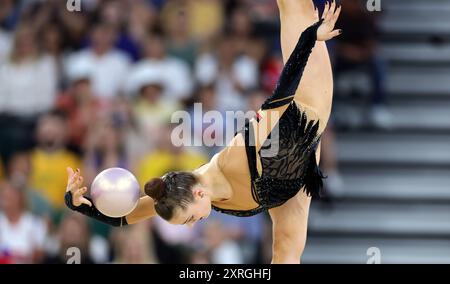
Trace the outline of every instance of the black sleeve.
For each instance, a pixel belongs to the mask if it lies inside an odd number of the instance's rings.
[[[262,110],[277,108],[290,103],[294,97],[302,76],[303,72],[313,48],[317,40],[317,31],[323,20],[321,20],[309,27],[302,33],[296,46],[285,65],[279,79],[276,87],[271,97],[265,101],[262,106]]]
[[[109,217],[101,213],[94,205],[94,204],[90,198],[84,197],[92,202],[92,206],[90,206],[83,204],[77,207],[73,205],[72,200],[72,195],[70,192],[66,192],[65,197],[65,203],[67,207],[82,214],[95,219],[99,221],[115,227],[120,227],[128,225],[127,220],[126,222],[126,217],[122,217],[118,218]]]

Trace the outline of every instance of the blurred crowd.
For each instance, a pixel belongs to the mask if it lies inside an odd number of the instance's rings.
[[[80,249],[83,263],[268,263],[271,256],[271,218],[263,214],[249,218],[239,218],[216,214],[193,229],[170,225],[158,218],[125,228],[113,229],[65,209],[63,198],[67,181],[66,167],[81,168],[87,186],[102,169],[121,166],[132,171],[142,185],[149,179],[174,170],[192,170],[208,161],[221,147],[175,147],[171,141],[171,116],[177,109],[193,113],[193,103],[201,103],[203,112],[214,109],[221,112],[257,110],[274,87],[283,66],[280,53],[278,9],[275,0],[82,0],[81,12],[69,12],[64,0],[0,0],[0,263],[64,263],[68,260],[67,249],[73,247]],[[360,0],[347,0],[342,17],[343,38],[330,44],[337,75],[361,69],[370,81],[374,93],[370,102],[370,119],[379,126],[386,125],[389,116],[384,109],[383,65],[377,54],[376,22],[366,14]],[[343,187],[334,153],[334,121],[324,136],[322,165],[329,177],[327,187],[331,193],[341,192]],[[210,124],[199,122],[192,135],[201,137]]]

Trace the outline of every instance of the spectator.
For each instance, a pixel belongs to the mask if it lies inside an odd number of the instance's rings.
[[[65,207],[62,197],[64,194],[67,183],[66,171],[66,167],[69,166],[76,168],[80,166],[80,159],[66,149],[67,137],[67,122],[64,116],[59,112],[54,111],[44,115],[39,119],[36,133],[37,143],[37,147],[32,151],[31,158],[32,170],[31,185],[42,193],[45,198],[50,202],[55,209],[61,209]]]
[[[218,34],[222,30],[224,23],[224,12],[223,5],[220,0],[198,0],[194,1],[190,0],[176,0],[174,1],[168,1],[163,10],[163,18],[171,18],[170,14],[177,14],[182,9],[188,16],[190,20],[188,23],[190,37],[200,42],[206,42]]]
[[[157,263],[155,252],[152,246],[151,237],[149,233],[149,229],[146,223],[141,223],[125,229],[121,229],[116,231],[115,241],[116,241],[117,252],[113,261],[113,263],[120,264],[153,264]]]
[[[14,40],[13,49],[6,62],[0,65],[0,141],[0,155],[3,157],[6,164],[13,152],[27,150],[31,148],[33,144],[29,134],[33,132],[36,117],[41,113],[49,110],[53,104],[55,99],[57,76],[54,62],[50,57],[42,55],[39,51],[36,42],[36,35],[32,27],[28,25],[22,25],[16,30]]]
[[[231,34],[235,37],[235,41],[238,54],[244,54],[249,55],[251,47],[255,39],[254,36],[253,23],[248,12],[248,6],[242,5],[235,8],[231,14],[229,24],[227,28],[229,34]]]
[[[219,41],[218,54],[207,53],[200,56],[197,61],[195,71],[197,80],[203,85],[215,84],[220,111],[234,111],[247,109],[247,102],[244,93],[250,89],[256,87],[259,75],[257,62],[247,56],[238,54],[236,38],[232,36],[224,36]]]
[[[92,81],[94,93],[101,100],[109,101],[118,96],[123,87],[124,79],[128,73],[130,65],[130,60],[126,54],[114,48],[114,45],[117,39],[117,31],[113,26],[103,23],[97,23],[93,29],[91,35],[91,46],[84,50],[70,55],[67,61],[66,70],[69,70],[73,64],[85,64],[92,67]]]
[[[237,243],[232,240],[229,235],[227,230],[222,225],[219,221],[215,220],[209,220],[204,229],[203,233],[204,241],[209,252],[212,264],[244,264],[244,258],[240,249]]]
[[[48,111],[52,106],[55,100],[57,84],[57,79],[55,63],[53,59],[40,53],[37,44],[36,34],[32,27],[27,25],[23,25],[16,30],[14,44],[10,57],[0,70],[0,112],[12,114],[21,117],[31,117],[43,112]]]
[[[189,66],[181,60],[167,55],[163,37],[159,34],[153,33],[144,41],[144,46],[142,47],[144,58],[136,64],[131,71],[128,82],[132,82],[144,72],[149,72],[158,73],[164,89],[163,97],[167,100],[176,101],[186,99],[190,94],[192,90],[192,80],[190,73]],[[132,86],[128,86],[128,91],[133,91]]]
[[[384,63],[380,58],[379,53],[377,36],[378,32],[376,18],[368,13],[363,3],[359,0],[348,0],[342,7],[342,14],[337,24],[335,24],[345,32],[341,36],[337,38],[336,47],[336,57],[334,66],[336,79],[345,71],[362,69],[366,72],[370,78],[373,93],[371,103],[371,107],[368,118],[373,125],[379,127],[389,127],[391,116],[385,107],[386,100],[385,79]]]
[[[53,212],[52,207],[48,200],[38,191],[30,185],[30,178],[32,169],[31,167],[30,154],[26,152],[20,152],[14,154],[11,158],[8,164],[7,171],[8,178],[11,182],[13,184],[24,191],[26,196],[26,199],[30,212],[47,220],[50,221],[53,216]]]
[[[87,137],[86,138],[86,144],[84,156],[84,174],[86,179],[86,183],[90,184],[98,173],[108,168],[117,167],[128,169],[129,167],[129,162],[126,156],[124,141],[124,134],[123,123],[111,115],[102,118],[92,123]]]
[[[63,63],[64,50],[65,46],[65,42],[62,28],[57,21],[47,23],[41,28],[40,33],[42,36],[40,41],[43,51],[43,53],[53,58],[56,65],[59,87],[63,85],[63,78],[62,74],[64,74]]]
[[[275,20],[277,19],[279,11],[278,10],[277,3],[273,1],[269,0],[245,0],[241,1],[244,2],[246,6],[251,7],[250,13],[253,18],[258,22],[267,22],[271,23]]]
[[[192,229],[186,226],[179,226],[170,224],[159,218],[157,218],[153,220],[152,219],[153,231],[152,231],[156,249],[156,251],[159,261],[164,264],[173,264],[186,263],[190,257],[186,254],[189,254],[191,247],[195,241],[198,234],[197,228]]]
[[[194,118],[200,115],[205,118],[207,113],[218,109],[217,98],[215,89],[213,85],[203,86],[198,89],[193,99],[193,105],[188,108],[188,111],[191,118],[193,134],[199,141],[203,141],[203,146],[200,151],[211,157],[216,154],[221,147],[224,140],[224,134],[223,132],[224,122],[216,121],[205,122],[204,119],[199,120]],[[203,113],[195,113],[200,111]]]
[[[38,263],[42,260],[43,256],[44,243],[47,235],[47,229],[45,224],[42,219],[33,215],[27,210],[25,193],[20,189],[16,187],[10,182],[3,182],[0,187],[0,257],[4,262],[15,263]]]
[[[168,99],[164,95],[166,89],[166,85],[164,79],[165,75],[161,74],[160,71],[152,67],[150,68],[142,68],[136,69],[132,76],[129,77],[128,85],[130,93],[135,94],[133,105],[133,112],[137,126],[139,132],[146,144],[148,145],[147,152],[153,150],[157,142],[157,135],[154,133],[159,133],[162,126],[167,124],[171,119],[171,115],[180,108],[179,104]]]
[[[179,11],[168,14],[164,22],[164,28],[165,26],[168,41],[167,44],[168,54],[172,56],[176,57],[182,60],[188,64],[191,69],[194,69],[195,59],[197,55],[198,43],[194,38],[190,37],[189,32],[189,26],[191,19],[188,14],[185,7],[179,6]]]
[[[138,60],[142,57],[141,51],[139,47],[143,45],[149,31],[159,30],[159,19],[158,12],[153,4],[146,0],[130,1],[129,4],[129,12],[127,18],[125,32],[123,36],[126,39],[119,41],[118,47],[126,51],[131,55],[133,59]]]
[[[64,216],[59,227],[56,244],[56,254],[48,253],[43,262],[44,264],[66,264],[72,256],[68,254],[70,247],[80,251],[75,252],[80,256],[79,264],[93,264],[94,262],[91,257],[89,249],[90,241],[90,233],[87,221],[85,217],[76,213],[71,213],[68,215]]]
[[[60,8],[58,11],[59,18],[61,21],[61,25],[65,31],[64,35],[65,35],[66,42],[69,52],[78,51],[84,47],[86,43],[86,38],[91,31],[91,23],[90,18],[91,14],[87,11],[82,13],[75,13],[71,12],[64,8]],[[84,6],[83,4],[84,9],[88,10],[89,6],[85,0]],[[66,2],[58,1],[61,4],[65,6]]]
[[[145,24],[151,24],[143,19],[147,19],[149,5],[148,5],[141,0],[135,1],[128,3],[124,1],[115,0],[104,2],[99,8],[99,16],[101,21],[113,27],[118,33],[115,45],[117,48],[127,53],[135,62],[140,57],[138,44],[140,39],[138,33],[143,32],[142,28],[146,28]],[[137,23],[142,24],[141,29],[133,30],[127,30],[127,20],[133,23]],[[136,13],[136,6],[139,7],[140,13]],[[136,19],[132,18],[136,15]],[[136,28],[136,24],[132,27]],[[138,32],[136,33],[129,33],[131,32]]]
[[[61,111],[64,112],[68,120],[68,140],[69,146],[78,152],[81,152],[89,126],[100,114],[109,110],[109,106],[102,103],[95,95],[92,86],[92,67],[81,62],[75,62],[68,71],[68,78],[70,83],[68,89],[57,98],[56,104],[56,108]]]

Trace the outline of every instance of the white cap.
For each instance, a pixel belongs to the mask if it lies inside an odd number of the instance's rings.
[[[126,85],[126,92],[131,95],[136,95],[143,87],[151,85],[157,85],[163,88],[165,84],[164,82],[164,78],[160,69],[158,68],[147,65],[142,65],[138,66],[133,70],[128,78]]]
[[[92,62],[88,60],[84,60],[80,58],[71,58],[68,63],[66,67],[66,73],[70,83],[72,83],[80,80],[87,79],[89,80],[92,79],[94,67]]]

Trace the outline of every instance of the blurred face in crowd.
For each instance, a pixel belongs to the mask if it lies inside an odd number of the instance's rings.
[[[162,92],[163,90],[161,85],[156,84],[152,84],[150,85],[144,86],[141,90],[140,94],[142,99],[143,99],[148,103],[152,104],[156,104],[159,100],[161,98]]]
[[[54,151],[59,150],[65,145],[66,139],[66,121],[62,118],[58,116],[54,115],[46,115],[40,119],[38,124],[37,131],[37,141],[41,149],[51,152]]]
[[[61,245],[61,251],[65,254],[67,248],[72,247],[77,247],[82,250],[86,250],[88,246],[89,232],[85,217],[81,215],[72,214],[64,218],[60,226],[59,231],[59,238]]]
[[[165,23],[166,27],[165,27],[171,35],[180,35],[187,36],[189,32],[189,19],[187,11],[186,11],[183,6],[177,13],[172,13],[167,19]]]
[[[216,221],[211,221],[213,222],[209,222],[205,225],[204,234],[204,238],[205,242],[209,248],[213,249],[218,247],[223,242],[225,238],[224,236],[225,234],[224,229],[220,223]]]
[[[173,125],[164,125],[158,128],[158,133],[156,137],[156,143],[159,149],[168,151],[169,152],[175,155],[183,153],[186,149],[182,147],[176,147],[172,142],[171,138],[173,127]]]
[[[126,237],[122,240],[121,249],[120,247],[121,255],[121,262],[129,264],[143,264],[148,262],[148,253],[149,249],[146,237],[140,232],[128,231]]]
[[[35,34],[31,27],[23,26],[19,27],[15,34],[15,38],[13,56],[15,60],[22,60],[31,57],[35,56],[37,52],[37,46],[36,41]]]
[[[234,61],[237,55],[237,49],[236,38],[231,36],[225,36],[220,40],[219,47],[219,56],[220,60],[223,65],[231,65]]]
[[[63,41],[61,31],[58,27],[58,26],[54,24],[51,24],[46,26],[43,30],[43,38],[42,42],[44,46],[45,51],[49,53],[49,54],[56,55],[62,52],[63,45]]]
[[[8,217],[17,215],[24,211],[25,207],[25,198],[24,194],[20,189],[15,187],[15,186],[8,182],[5,182],[0,185],[0,208]]]
[[[202,103],[202,107],[204,111],[211,110],[215,110],[216,108],[216,99],[215,90],[213,86],[209,86],[201,89],[199,95],[199,102]]]
[[[82,103],[91,101],[92,97],[92,88],[91,81],[88,79],[84,79],[76,81],[72,84],[72,88],[73,92],[75,98],[78,103]]]
[[[97,26],[93,29],[92,36],[92,45],[95,52],[100,55],[109,51],[113,46],[116,40],[116,36],[117,36],[115,28],[113,26],[105,24],[101,24]]]
[[[101,14],[102,20],[110,25],[119,26],[124,22],[125,16],[127,13],[123,10],[128,7],[128,5],[124,5],[123,1],[119,1],[113,0],[114,1],[109,1],[105,3],[102,7]]]
[[[96,131],[98,135],[98,150],[105,152],[117,152],[121,145],[121,134],[120,130],[116,128],[110,120],[105,118],[97,124]]]
[[[252,30],[252,23],[249,14],[244,8],[239,8],[241,9],[236,9],[231,18],[232,31],[239,36],[247,36],[251,34]]]
[[[196,251],[191,254],[189,260],[188,264],[211,264],[211,261],[209,260],[209,256],[207,252],[208,251],[202,250],[204,251]]]
[[[152,35],[147,38],[144,43],[145,44],[144,49],[145,56],[146,58],[157,59],[162,59],[164,58],[166,53],[165,50],[165,45],[162,37],[154,35]]]
[[[31,170],[30,158],[28,154],[26,153],[18,153],[13,156],[9,162],[8,167],[8,174],[10,178],[15,184],[19,184],[24,185],[26,184]]]

